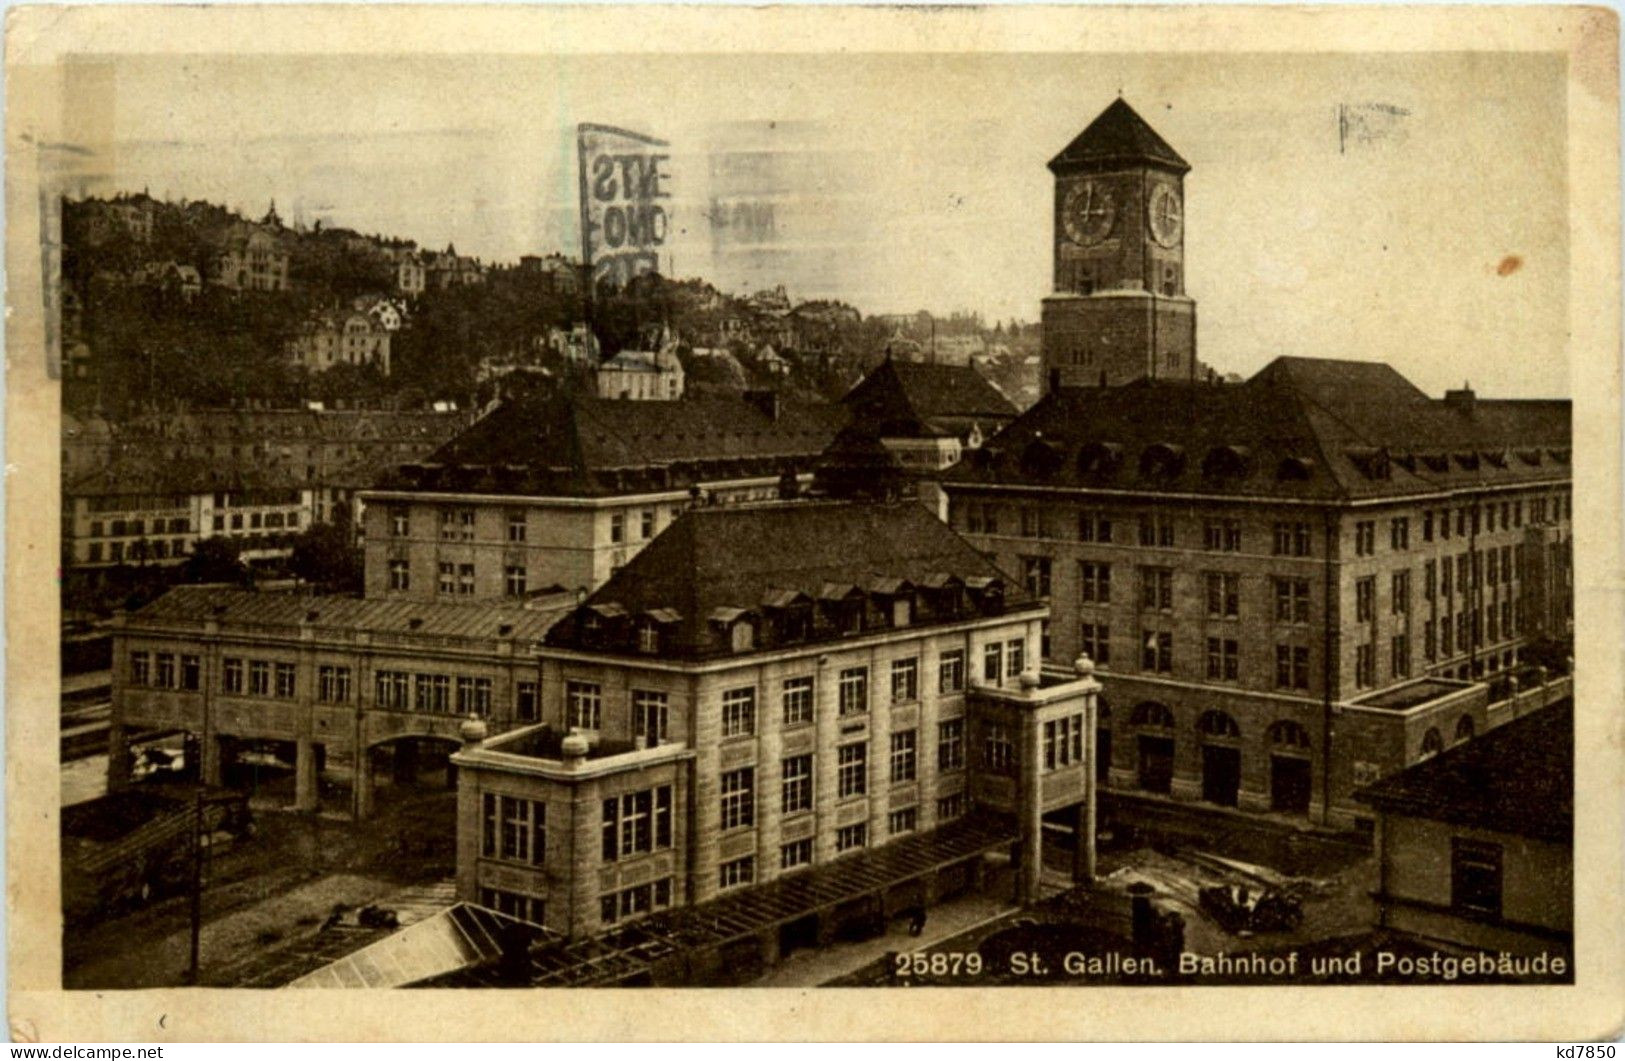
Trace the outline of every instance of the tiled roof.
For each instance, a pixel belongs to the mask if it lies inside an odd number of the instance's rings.
[[[842,399],[853,412],[853,418],[885,436],[912,437],[959,433],[978,423],[988,435],[1018,414],[1014,405],[971,366],[908,362],[889,358],[860,381]]]
[[[768,404],[739,399],[689,399],[674,401],[635,401],[550,395],[507,400],[431,455],[421,466],[400,468],[380,481],[379,488],[527,494],[597,495],[669,488],[720,476],[777,474],[790,468],[809,468],[848,419],[844,406],[780,400],[776,417],[765,411]]]
[[[1056,173],[1075,169],[1138,162],[1152,162],[1182,173],[1190,169],[1189,164],[1147,124],[1125,100],[1117,98],[1059,154],[1048,165]]]
[[[460,604],[308,595],[302,593],[260,592],[211,586],[178,586],[132,615],[131,627],[150,621],[160,623],[217,621],[223,626],[295,627],[299,626],[400,635],[496,640],[538,641],[567,608],[559,607],[533,609],[492,603]]]
[[[1479,737],[1355,792],[1356,798],[1385,812],[1425,818],[1559,842],[1573,839],[1573,700],[1567,700],[1507,723]]]
[[[1480,401],[1470,404],[1430,399],[1386,364],[1301,358],[1279,358],[1242,384],[1178,383],[1145,380],[1110,388],[1063,389],[1049,395],[945,475],[950,483],[1014,484],[1064,488],[1333,501],[1424,494],[1440,490],[1569,480],[1571,435],[1568,401]]]
[[[835,599],[858,587],[870,588],[887,577],[917,583],[946,572],[966,581],[976,577],[996,578],[1004,584],[1006,608],[1032,604],[1017,581],[1000,570],[914,499],[898,502],[802,502],[689,509],[583,603],[587,610],[613,604],[633,616],[668,608],[681,618],[666,641],[670,655],[703,655],[716,643],[710,624],[722,608],[755,611],[791,591],[817,600],[832,588]],[[561,626],[548,642],[568,645],[573,634]]]

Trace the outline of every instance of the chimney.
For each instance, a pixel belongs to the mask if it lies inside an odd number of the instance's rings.
[[[780,418],[780,396],[776,390],[755,390],[744,392],[743,398],[771,420],[777,422]]]
[[[1473,415],[1476,397],[1468,382],[1464,381],[1463,388],[1455,390],[1446,390],[1444,400],[1447,407],[1458,411],[1468,416]]]

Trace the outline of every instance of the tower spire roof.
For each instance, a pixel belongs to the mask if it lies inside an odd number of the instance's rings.
[[[1059,154],[1049,162],[1049,168],[1056,173],[1128,163],[1149,163],[1184,174],[1191,166],[1120,96],[1108,106]]]

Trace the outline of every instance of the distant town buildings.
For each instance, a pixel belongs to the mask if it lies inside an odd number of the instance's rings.
[[[670,401],[683,397],[684,369],[678,356],[676,336],[667,328],[654,329],[645,337],[648,349],[626,349],[599,363],[594,370],[597,397],[605,399],[652,400]]]
[[[244,223],[239,225],[227,238],[214,266],[212,281],[232,291],[280,292],[289,289],[289,255],[277,235],[263,227]]]

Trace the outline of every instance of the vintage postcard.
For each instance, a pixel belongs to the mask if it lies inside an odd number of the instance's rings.
[[[24,1040],[985,1039],[1596,1039],[1622,1027],[1618,20],[1606,9],[374,7],[15,8],[7,21],[7,783],[10,1034]]]

